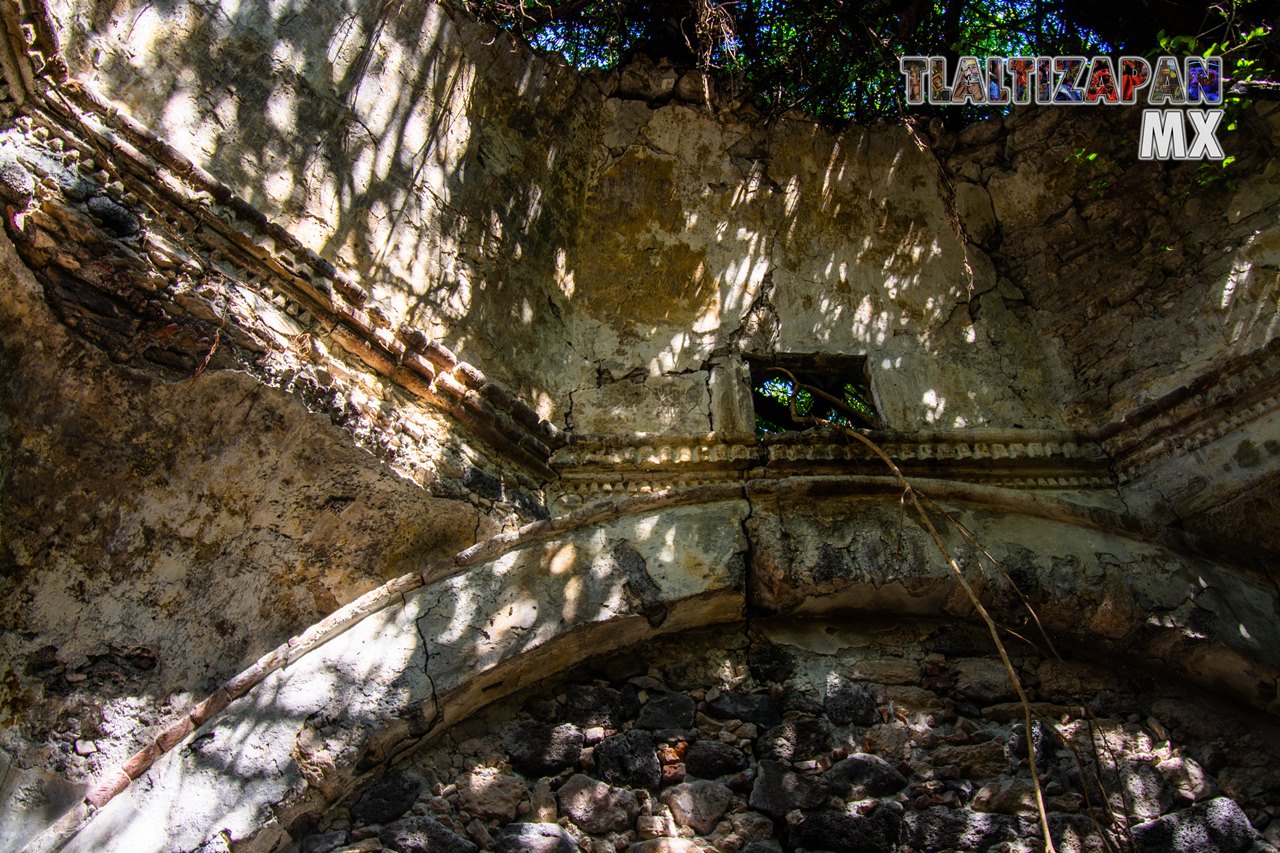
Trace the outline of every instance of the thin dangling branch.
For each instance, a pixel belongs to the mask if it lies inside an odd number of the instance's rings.
[[[963,523],[950,514],[943,511],[933,499],[925,496],[927,503],[938,510],[959,533],[965,541],[993,565],[1010,586],[1035,624],[1040,635],[1053,657],[1058,660],[1063,660],[1046,631],[1037,613],[1021,590],[1010,576],[1001,562],[991,554],[989,550],[978,541]]]
[[[798,423],[809,423],[839,429],[862,444],[890,470],[917,514],[921,523],[941,554],[978,615],[986,626],[1015,692],[1023,708],[1025,730],[1028,743],[1028,762],[1040,826],[1044,839],[1044,853],[1057,853],[1051,836],[1046,805],[1035,758],[1033,713],[1029,699],[1000,636],[998,626],[971,585],[931,519],[919,495],[896,464],[879,445],[857,431],[824,418],[803,415],[797,411],[796,404],[801,385],[793,374],[783,368],[773,367],[772,371],[784,376],[791,382],[791,389],[788,402],[792,419]],[[805,386],[803,390],[833,403],[842,409],[847,409],[843,402],[817,388]],[[945,518],[950,514],[942,511]]]

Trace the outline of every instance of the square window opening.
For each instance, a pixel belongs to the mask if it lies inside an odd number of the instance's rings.
[[[815,424],[805,419],[814,418],[850,428],[880,428],[880,419],[874,405],[865,357],[822,354],[779,354],[765,357],[748,357],[756,436],[758,441],[772,435],[831,428],[825,424]],[[795,390],[795,409],[800,421],[792,417],[789,402]],[[799,387],[793,390],[792,376]]]

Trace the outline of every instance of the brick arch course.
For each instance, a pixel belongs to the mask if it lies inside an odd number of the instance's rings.
[[[806,619],[969,618],[968,604],[920,529],[881,488],[815,499],[812,482],[784,482],[695,488],[595,505],[494,538],[420,573],[404,576],[364,596],[269,654],[167,728],[30,849],[45,849],[58,838],[68,850],[194,848],[221,835],[242,849],[275,850],[292,828],[351,791],[370,771],[396,760],[501,697],[608,652],[689,630],[767,616]],[[1265,592],[1257,581],[1127,535],[965,503],[951,503],[952,510],[996,556],[1041,613],[1052,638],[1079,657],[1120,654],[1132,662],[1156,665],[1275,713],[1276,647],[1256,603]],[[1019,606],[997,577],[988,575],[983,596],[1002,620],[1017,621]]]

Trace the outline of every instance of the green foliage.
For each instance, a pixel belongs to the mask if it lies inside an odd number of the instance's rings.
[[[1073,161],[1078,165],[1092,164],[1096,163],[1099,155],[1098,152],[1090,152],[1084,147],[1075,150],[1065,159],[1068,161]]]
[[[794,387],[790,381],[781,377],[770,377],[760,384],[756,389],[762,396],[772,399],[785,406],[790,406]],[[814,398],[810,392],[802,388],[795,392],[795,408],[798,415],[808,416],[813,407]]]
[[[1225,171],[1238,159],[1233,156],[1228,156],[1219,162],[1201,162],[1197,168],[1195,179],[1197,186],[1206,188],[1219,183],[1229,191],[1238,190],[1238,181]]]
[[[1223,62],[1223,76],[1228,83],[1224,97],[1225,131],[1232,132],[1237,129],[1240,114],[1252,101],[1247,95],[1251,85],[1268,80],[1280,69],[1274,43],[1269,40],[1274,28],[1273,20],[1259,20],[1263,5],[1254,0],[1237,0],[1208,7],[1203,29],[1195,35],[1170,35],[1162,28],[1156,35],[1157,44],[1149,54],[1220,56]],[[1224,169],[1236,158],[1231,157],[1221,164]]]
[[[1114,183],[1113,177],[1116,170],[1116,166],[1113,160],[1100,156],[1099,152],[1091,151],[1083,147],[1075,150],[1064,159],[1064,163],[1071,163],[1078,169],[1084,170],[1088,179],[1085,185],[1090,199],[1095,200],[1101,198]]]
[[[869,391],[865,384],[854,382],[843,382],[839,396],[844,408],[817,396],[802,386],[797,389],[789,379],[775,375],[764,380],[754,388],[757,399],[772,401],[778,407],[769,407],[776,417],[772,418],[757,412],[755,418],[756,434],[758,439],[768,435],[809,428],[809,424],[782,425],[778,421],[790,421],[790,409],[794,393],[795,413],[802,418],[817,418],[832,424],[852,429],[865,424],[875,424],[876,418]]]
[[[702,67],[733,78],[768,112],[801,109],[824,119],[870,121],[901,116],[907,111],[897,60],[906,55],[1031,55],[1174,52],[1222,55],[1232,81],[1262,80],[1275,64],[1270,39],[1272,14],[1263,0],[1229,0],[1216,4],[1168,0],[1159,17],[1125,4],[1102,6],[1091,0],[1073,0],[1052,5],[1042,0],[919,0],[855,3],[850,0],[464,0],[478,16],[522,35],[537,48],[559,54],[578,68],[613,68],[637,52],[671,60],[678,67]],[[991,110],[924,106],[914,111],[944,115],[950,120],[981,118]]]

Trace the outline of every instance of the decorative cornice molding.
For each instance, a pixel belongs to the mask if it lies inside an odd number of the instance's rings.
[[[552,457],[551,463],[559,475],[560,504],[570,506],[608,494],[645,494],[670,488],[793,476],[886,473],[884,464],[866,446],[850,438],[821,433],[795,433],[758,442],[749,437],[689,436],[574,437]],[[1021,489],[1112,489],[1109,460],[1095,442],[1066,431],[981,429],[968,431],[907,433],[883,431],[867,433],[906,474]]]
[[[48,28],[43,3],[26,1],[27,9],[18,11],[15,0],[0,0],[16,17],[5,25],[24,40],[28,74],[46,75],[19,91],[23,129],[47,142],[50,161],[92,183],[94,193],[111,199],[145,223],[138,235],[121,239],[99,228],[75,204],[51,187],[27,210],[10,209],[6,229],[27,262],[61,263],[59,275],[81,287],[101,290],[101,283],[82,275],[66,251],[43,251],[40,246],[66,245],[79,220],[81,234],[109,251],[103,261],[128,270],[141,283],[131,298],[113,280],[113,297],[161,304],[165,312],[219,326],[218,314],[189,283],[214,272],[279,308],[303,333],[330,343],[329,352],[340,352],[429,406],[448,414],[468,433],[489,444],[542,481],[554,476],[546,464],[553,449],[567,441],[562,432],[509,391],[420,330],[405,325],[394,332],[376,310],[366,310],[367,294],[357,282],[298,241],[291,233],[78,80],[63,85],[57,72],[56,37]],[[221,330],[249,352],[263,352],[250,329]],[[4,70],[10,91],[14,63],[11,55]]]
[[[547,460],[568,438],[511,393],[419,330],[408,327],[393,330],[369,302],[362,285],[304,245],[281,226],[82,82],[67,79],[53,21],[43,0],[0,0],[5,15],[0,47],[0,113],[24,113],[87,162],[107,152],[114,174],[95,173],[105,193],[127,206],[129,194],[154,213],[139,255],[157,289],[171,287],[176,274],[217,270],[258,292],[312,333],[429,406],[449,414],[467,430],[545,479],[554,475]],[[1104,448],[1122,480],[1166,456],[1187,454],[1280,407],[1280,338],[1259,351],[1214,367],[1187,384],[1092,433],[1088,454]],[[569,491],[592,488],[644,490],[642,483],[721,482],[740,466],[767,465],[778,471],[791,464],[801,471],[828,465],[846,468],[870,461],[864,449],[835,441],[770,443],[765,457],[751,440],[677,441],[665,438],[622,451],[623,442],[586,437],[555,463]],[[1020,488],[1098,488],[1111,484],[1100,465],[1059,465],[1061,459],[1077,460],[1078,440],[1016,435],[956,438],[882,437],[889,455],[918,470],[943,466],[954,476],[973,482],[1005,483]],[[611,466],[613,471],[590,474],[592,465]]]
[[[1094,435],[1115,461],[1118,472],[1123,478],[1130,478],[1141,469],[1164,457],[1191,453],[1280,408],[1280,338],[1273,338],[1261,349],[1214,367],[1187,384],[1136,410],[1120,421],[1096,431]]]

